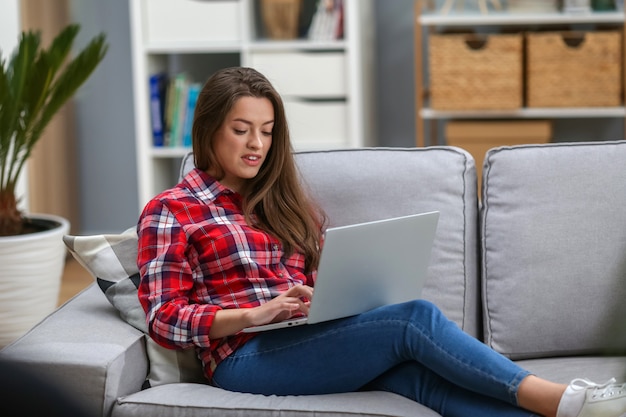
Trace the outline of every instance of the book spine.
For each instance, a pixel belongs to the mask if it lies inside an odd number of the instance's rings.
[[[334,39],[344,39],[344,18],[345,20],[344,0],[337,0],[336,5],[336,26],[334,35]]]
[[[153,145],[157,147],[164,146],[165,132],[164,107],[166,80],[166,75],[161,73],[151,75],[149,79],[150,89],[150,109],[153,140]]]
[[[186,74],[181,73],[176,75],[174,87],[174,97],[172,123],[170,134],[170,138],[169,147],[177,147],[182,145],[182,131],[186,106],[186,98],[188,83]]]
[[[165,130],[164,146],[169,146],[171,139],[171,131],[173,122],[175,103],[175,89],[176,77],[170,77],[167,83],[165,104],[165,115],[164,132]]]
[[[182,143],[184,147],[192,147],[192,129],[195,109],[198,97],[201,87],[201,85],[197,83],[194,83],[189,86],[188,91],[187,102],[187,106],[185,114],[185,119],[183,131],[183,138]]]

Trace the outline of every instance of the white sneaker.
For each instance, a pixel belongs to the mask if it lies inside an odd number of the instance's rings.
[[[603,384],[597,384],[585,379],[575,379],[570,383],[562,397],[557,412],[557,417],[621,417],[626,416],[626,383],[616,385],[614,377]]]

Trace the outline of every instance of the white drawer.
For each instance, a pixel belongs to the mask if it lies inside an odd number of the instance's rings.
[[[225,42],[241,40],[240,19],[240,1],[226,0],[217,1],[213,0],[142,0],[145,23],[145,34],[147,43],[171,42]]]
[[[250,59],[250,66],[263,73],[283,96],[294,96],[318,98],[331,97],[343,97],[347,95],[346,80],[346,60],[344,52],[275,52],[252,52]]]
[[[326,149],[347,147],[349,142],[348,115],[346,102],[314,102],[285,100],[285,106],[291,139],[295,150],[305,150]]]

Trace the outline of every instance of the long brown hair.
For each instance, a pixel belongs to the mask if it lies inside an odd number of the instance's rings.
[[[304,254],[307,273],[318,267],[320,254],[319,247],[325,220],[324,213],[308,196],[302,188],[294,159],[283,102],[280,96],[265,76],[252,68],[234,67],[221,70],[215,73],[208,79],[199,95],[195,111],[192,131],[194,159],[197,168],[207,172],[210,168],[220,176],[224,176],[223,169],[219,166],[213,147],[213,139],[237,100],[244,96],[266,98],[273,104],[274,114],[274,123],[272,133],[272,144],[265,160],[257,176],[247,181],[242,192],[244,198],[243,211],[248,224],[270,233],[281,241],[287,256],[297,249]]]

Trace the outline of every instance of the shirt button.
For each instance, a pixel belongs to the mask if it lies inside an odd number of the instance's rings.
[[[274,251],[277,251],[278,250],[278,246],[277,244],[273,244],[272,247]]]
[[[283,273],[279,273],[278,275],[281,279],[284,275]]]

